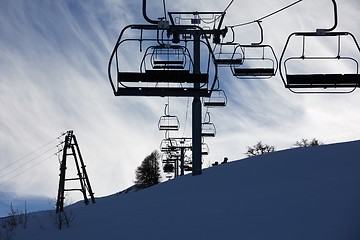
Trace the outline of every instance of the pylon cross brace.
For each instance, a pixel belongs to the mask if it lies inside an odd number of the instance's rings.
[[[63,151],[62,160],[60,164],[60,175],[57,201],[56,206],[56,213],[64,212],[64,207],[65,191],[80,191],[83,195],[84,199],[84,203],[87,205],[89,202],[87,195],[89,195],[91,199],[92,203],[95,203],[94,193],[92,191],[89,179],[86,170],[83,159],[81,154],[80,149],[75,136],[71,130],[67,132],[65,139]],[[69,156],[73,156],[77,172],[77,177],[67,178],[66,177],[67,162],[70,159]],[[76,181],[78,180],[80,184],[80,188],[76,189],[72,188],[73,189],[66,189],[64,184],[68,181]]]

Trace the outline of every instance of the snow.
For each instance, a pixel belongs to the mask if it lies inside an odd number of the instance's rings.
[[[117,194],[97,199],[96,204],[85,205],[81,202],[67,207],[66,211],[74,216],[69,228],[65,227],[60,231],[53,223],[54,212],[48,211],[31,213],[26,228],[18,225],[11,239],[136,239],[190,239],[223,240],[238,239],[255,240],[274,239],[279,240],[316,239],[337,240],[341,239],[352,240],[360,240],[360,162],[358,158],[359,141],[345,143],[285,150],[227,163],[204,170],[201,176],[187,175],[141,191]],[[4,239],[4,231],[2,227],[0,239]]]

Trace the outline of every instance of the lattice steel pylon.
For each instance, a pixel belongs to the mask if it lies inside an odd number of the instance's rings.
[[[60,164],[60,175],[57,201],[56,206],[56,213],[63,212],[64,208],[64,204],[65,194],[66,191],[80,191],[83,195],[84,199],[84,203],[87,205],[89,201],[87,194],[90,196],[92,203],[95,203],[94,193],[92,191],[89,179],[87,174],[82,156],[75,136],[72,130],[69,130],[65,138],[63,151],[62,160]],[[69,156],[73,156],[77,172],[77,177],[71,178],[66,178],[67,161]],[[66,181],[77,181],[77,179],[80,183],[80,188],[76,189],[72,188],[70,189],[66,189],[65,186]]]

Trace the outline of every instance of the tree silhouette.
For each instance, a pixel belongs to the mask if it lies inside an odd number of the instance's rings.
[[[159,152],[155,149],[153,152],[144,159],[139,167],[137,167],[136,172],[136,178],[135,183],[138,188],[145,188],[158,184],[160,181],[161,176],[160,175],[159,161],[160,156]]]
[[[307,139],[302,139],[301,141],[297,141],[294,145],[296,147],[305,147],[316,146],[324,144],[315,138],[314,138],[310,141]]]
[[[247,147],[247,151],[246,151],[245,155],[249,157],[260,155],[271,152],[274,152],[276,147],[265,144],[264,145],[261,141],[251,147]]]

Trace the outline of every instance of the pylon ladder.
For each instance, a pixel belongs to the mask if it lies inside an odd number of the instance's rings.
[[[79,191],[83,194],[84,202],[86,205],[90,202],[87,196],[88,193],[90,197],[93,204],[95,201],[94,194],[91,188],[90,182],[88,177],[83,159],[81,154],[80,149],[75,136],[72,130],[70,130],[65,137],[62,159],[60,166],[60,174],[57,200],[56,207],[56,213],[64,212],[64,207],[65,191]],[[69,160],[69,156],[73,157],[75,164],[77,173],[77,177],[66,178],[67,162]],[[79,181],[81,187],[77,189],[71,188],[66,188],[65,184],[69,181]]]

